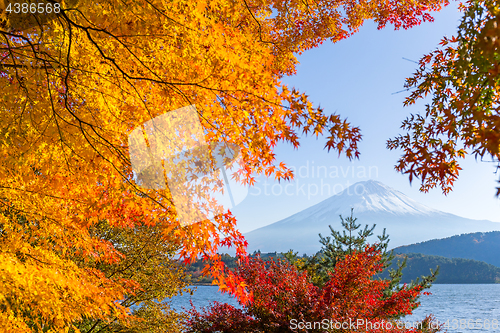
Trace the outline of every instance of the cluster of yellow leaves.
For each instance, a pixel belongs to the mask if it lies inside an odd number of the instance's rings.
[[[135,320],[126,320],[113,314],[104,319],[88,316],[74,325],[82,332],[102,331],[121,332],[125,331],[146,333],[163,332],[182,332],[182,315],[174,312],[166,301],[173,296],[186,291],[186,278],[183,267],[178,260],[174,260],[175,251],[178,246],[178,240],[166,238],[162,232],[162,228],[160,224],[153,227],[143,226],[136,226],[131,228],[113,227],[104,221],[90,228],[90,233],[99,238],[116,244],[116,248],[123,254],[123,259],[117,264],[97,260],[87,261],[77,260],[79,266],[88,269],[98,269],[109,279],[134,280],[137,284],[137,288],[129,290],[119,302],[121,306],[129,308],[133,307],[132,315]]]
[[[63,3],[63,11],[42,25],[23,26],[10,15],[0,12],[0,119],[0,208],[3,213],[0,224],[0,282],[4,297],[0,299],[2,327],[18,326],[27,331],[48,327],[61,333],[85,317],[106,319],[127,314],[116,301],[140,288],[134,279],[109,277],[98,270],[74,262],[119,264],[123,256],[113,243],[88,231],[104,220],[112,227],[132,228],[138,225],[159,225],[164,236],[179,245],[181,258],[193,259],[200,255],[215,262],[209,269],[220,285],[246,299],[245,284],[227,271],[216,255],[220,246],[235,246],[239,254],[244,254],[245,243],[230,212],[209,221],[184,226],[179,223],[169,190],[145,190],[135,184],[128,154],[127,135],[137,126],[168,111],[195,103],[209,143],[228,142],[239,147],[244,162],[237,179],[252,184],[255,174],[262,173],[289,180],[293,175],[284,163],[276,162],[273,150],[278,142],[288,142],[298,148],[300,133],[329,134],[326,146],[350,157],[358,156],[359,131],[337,115],[329,115],[312,106],[306,95],[281,84],[283,76],[295,73],[296,55],[329,39],[335,42],[357,31],[365,19],[375,19],[381,28],[388,23],[407,28],[429,18],[427,11],[440,9],[446,0],[404,1],[377,0],[368,2],[346,1],[303,2],[298,0],[252,1],[213,0],[201,1],[171,0],[105,0],[97,2],[85,1]]]
[[[17,332],[29,331],[33,329],[42,329],[48,326],[58,329],[67,328],[67,323],[84,316],[103,318],[103,314],[114,313],[118,318],[128,314],[122,306],[112,306],[113,302],[120,297],[127,286],[128,281],[121,279],[122,287],[104,277],[101,271],[94,269],[80,270],[76,264],[59,255],[60,251],[54,251],[42,245],[42,241],[34,228],[19,230],[7,229],[2,230],[2,252],[0,256],[2,263],[0,271],[0,325],[4,331]],[[12,222],[6,224],[5,217],[2,217],[2,226],[9,226]],[[27,242],[29,236],[36,238]]]

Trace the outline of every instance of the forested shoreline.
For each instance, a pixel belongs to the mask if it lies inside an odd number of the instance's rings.
[[[441,256],[437,256],[413,253],[407,254],[396,254],[396,258],[392,262],[392,267],[395,267],[398,260],[402,261],[406,255],[408,256],[407,265],[403,270],[402,283],[409,283],[417,278],[430,273],[430,269],[435,270],[438,265],[440,267],[440,271],[434,284],[491,284],[500,283],[500,268],[481,261],[459,258],[448,258]],[[186,273],[191,275],[190,283],[194,285],[212,285],[212,279],[202,276],[201,272],[205,264],[202,260],[198,260],[194,263],[186,266]],[[234,269],[237,265],[237,259],[227,254],[222,254],[222,260],[230,269]],[[252,256],[260,255],[263,259],[276,258],[284,258],[283,253],[260,253],[254,252]],[[387,278],[388,274],[386,270],[380,277]],[[304,258],[311,258],[311,256],[304,256]]]

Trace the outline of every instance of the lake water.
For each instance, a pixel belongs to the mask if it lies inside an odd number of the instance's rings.
[[[406,316],[403,320],[410,327],[413,322],[423,319],[428,314],[433,314],[439,322],[447,323],[447,331],[460,333],[465,332],[500,332],[500,284],[479,284],[475,285],[469,284],[460,285],[436,284],[428,290],[432,295],[421,297],[421,306],[415,310],[413,316]],[[226,294],[219,293],[217,286],[197,286],[192,296],[188,294],[172,298],[171,306],[180,312],[183,308],[190,308],[190,298],[197,308],[208,306],[211,301],[225,302],[238,307],[238,302]]]

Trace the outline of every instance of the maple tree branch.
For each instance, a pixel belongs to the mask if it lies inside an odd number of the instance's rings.
[[[21,253],[20,256],[25,256],[30,258],[36,261],[48,266],[52,265],[52,263],[49,263],[39,259],[35,257],[28,253]]]
[[[38,69],[42,69],[50,68],[55,69],[54,67],[50,65],[38,66],[16,65],[18,64],[0,64],[0,67],[5,68],[22,68],[29,69],[27,68]]]
[[[48,83],[47,88],[49,95],[50,104],[51,104],[52,115],[58,131],[59,137],[59,141],[61,146],[61,150],[64,156],[65,163],[68,170],[71,171],[71,168],[66,154],[65,153],[64,146],[62,145],[66,145],[69,148],[71,152],[78,156],[78,155],[69,144],[65,144],[65,142],[63,139],[63,134],[61,128],[57,119],[58,115],[55,108],[52,91],[50,84],[49,85]],[[49,82],[49,74],[47,70],[45,70],[47,79],[47,82]],[[62,117],[61,118],[64,120]]]
[[[166,15],[164,11],[159,10],[150,0],[145,0],[149,5],[161,15],[165,17],[170,21],[174,22],[175,23],[178,25],[183,27],[194,32],[198,32],[196,30],[180,23],[170,17]]]
[[[249,6],[246,0],[243,0],[244,3],[246,8],[255,22],[256,22],[258,26],[259,38],[260,42],[264,43],[268,43],[273,45],[277,47],[279,51],[280,49],[277,43],[270,41],[264,41],[262,38],[262,27],[260,23],[254,15]]]
[[[96,319],[96,320],[95,324],[85,333],[91,333],[97,326],[101,321],[101,319]]]

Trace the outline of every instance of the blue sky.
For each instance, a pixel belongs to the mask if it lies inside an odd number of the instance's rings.
[[[284,144],[276,149],[278,159],[302,171],[285,191],[284,184],[278,185],[271,179],[260,177],[256,186],[250,189],[247,198],[233,210],[241,231],[246,232],[280,220],[319,202],[357,181],[372,179],[379,181],[402,192],[427,206],[468,218],[483,219],[500,222],[500,202],[495,197],[496,176],[494,163],[478,162],[471,156],[460,163],[463,169],[452,193],[445,197],[439,188],[427,193],[420,193],[418,180],[410,186],[407,176],[399,174],[393,168],[402,152],[386,150],[386,140],[399,134],[401,122],[411,113],[424,112],[424,102],[411,107],[402,107],[407,92],[392,94],[403,89],[404,80],[417,69],[417,64],[402,58],[418,61],[425,54],[436,48],[441,37],[455,35],[461,15],[455,3],[434,15],[436,22],[423,24],[412,29],[395,31],[390,27],[378,31],[374,22],[367,22],[355,36],[335,44],[327,43],[300,56],[297,75],[284,80],[289,86],[293,86],[309,95],[315,106],[320,106],[328,113],[336,113],[348,118],[351,123],[361,128],[363,139],[359,146],[361,154],[360,159],[352,162],[334,152],[327,153],[323,148],[326,138],[304,138],[299,149],[295,150]],[[314,183],[318,189],[316,194]]]

